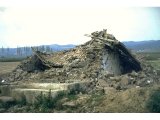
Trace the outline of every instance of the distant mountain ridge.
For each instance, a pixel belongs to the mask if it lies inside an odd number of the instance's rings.
[[[64,50],[68,49],[73,48],[76,46],[72,44],[63,45],[53,44],[51,45],[47,45],[51,48],[52,48],[53,51],[57,51]]]
[[[148,41],[132,41],[122,42],[127,48],[137,52],[160,52],[160,40],[150,40]],[[21,47],[17,48],[0,48],[0,57],[13,57],[22,56],[20,57],[30,56],[32,53],[32,51],[30,47]],[[71,44],[63,45],[53,44],[51,45],[47,45],[35,46],[40,50],[48,52],[48,51],[52,52],[56,51],[67,50],[75,47],[76,45]]]
[[[137,52],[160,52],[160,40],[151,40],[147,41],[133,41],[123,42],[126,47],[133,50]]]

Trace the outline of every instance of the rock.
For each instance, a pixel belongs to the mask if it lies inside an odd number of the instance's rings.
[[[24,71],[21,69],[17,69],[16,72],[21,73]]]
[[[105,87],[103,88],[104,90],[105,95],[106,94],[110,94],[116,92],[115,88],[111,87]]]
[[[129,77],[126,75],[125,75],[121,77],[121,81],[120,82],[121,84],[126,86],[126,85],[130,84]]]
[[[146,86],[148,83],[147,84],[147,79],[145,78],[142,79],[137,81],[136,85],[142,87]]]
[[[76,103],[76,105],[81,105],[85,103],[90,99],[90,95],[86,94],[88,95],[85,95],[79,94],[77,100],[75,101]]]
[[[157,75],[159,75],[160,77],[160,69],[157,70]]]
[[[131,73],[130,72],[130,76],[133,77],[137,77],[138,75],[138,73],[134,71]]]
[[[8,78],[10,82],[14,82],[15,79],[12,77],[10,77]]]
[[[6,96],[1,96],[0,98],[0,102],[6,103],[10,102],[14,102],[15,101],[12,97]]]
[[[119,82],[121,80],[120,76],[115,76],[113,77],[109,77],[109,79],[114,81]]]
[[[75,102],[69,101],[70,102],[66,102],[62,104],[63,106],[70,107],[75,107],[76,106]]]
[[[7,80],[2,79],[1,82],[2,84],[7,82],[5,81]]]
[[[136,88],[140,88],[140,86],[136,86]]]
[[[98,77],[97,73],[91,73],[89,77],[94,78],[94,79]]]
[[[81,61],[80,61],[76,59],[76,60],[69,64],[70,67],[75,68],[81,68],[85,66],[87,64],[85,62]]]
[[[2,108],[0,108],[0,113],[2,113],[6,112],[6,109]]]
[[[140,80],[141,79],[146,77],[146,74],[143,72],[142,71],[139,75]]]
[[[84,79],[85,77],[86,79],[86,75],[84,73],[82,74],[81,74],[80,78]]]
[[[105,76],[105,77],[109,78],[107,77],[114,77],[114,74],[108,73],[104,74]]]
[[[147,80],[147,82],[149,85],[152,81],[151,80]]]
[[[102,87],[109,87],[109,85],[105,80],[99,79],[97,84]]]
[[[90,60],[94,60],[96,56],[95,55],[94,53],[87,53],[87,58],[90,58]]]
[[[19,78],[20,74],[21,73],[16,73],[14,77],[15,79]]]

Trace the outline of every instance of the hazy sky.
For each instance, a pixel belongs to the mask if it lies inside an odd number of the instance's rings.
[[[53,4],[39,4],[38,0],[34,0],[34,3],[30,0],[27,5],[23,0],[15,0],[17,4],[11,5],[9,4],[0,6],[0,46],[10,47],[25,46],[35,45],[50,44],[81,44],[91,39],[84,36],[87,32],[89,34],[94,31],[105,29],[108,29],[108,32],[114,35],[118,40],[123,41],[130,41],[153,40],[160,40],[160,7],[121,7],[113,6],[111,7],[107,5],[107,2],[99,2],[102,0],[95,1],[91,0],[85,1],[86,0],[81,0],[81,2],[75,2],[75,0],[59,0]]]

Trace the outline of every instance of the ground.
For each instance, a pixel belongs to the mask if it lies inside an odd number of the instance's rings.
[[[8,73],[15,69],[20,62],[0,62],[0,75]]]
[[[84,94],[80,93],[76,94],[61,94],[56,100],[52,101],[46,97],[43,101],[40,98],[39,100],[36,104],[32,105],[26,103],[25,100],[20,102],[15,102],[5,105],[7,104],[0,104],[0,112],[86,112],[105,112],[110,113],[115,112],[126,113],[130,112],[132,113],[139,112],[137,113],[156,112],[160,112],[160,85],[152,85],[154,86],[143,87],[139,87],[128,89],[124,91],[115,91],[111,89],[106,95],[103,91],[98,91],[94,93],[88,94]],[[0,62],[0,68],[1,74],[4,74],[9,72],[13,70],[19,63],[20,62]],[[154,67],[154,69],[160,69],[160,63],[159,54],[150,54],[149,58],[146,62]]]

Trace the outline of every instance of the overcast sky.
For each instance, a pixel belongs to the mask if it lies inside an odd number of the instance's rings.
[[[15,2],[13,6],[9,4],[0,6],[0,46],[9,47],[26,46],[48,44],[81,44],[91,39],[86,37],[85,38],[84,34],[93,32],[98,30],[107,29],[109,33],[113,34],[118,40],[123,41],[130,41],[153,40],[160,40],[160,21],[160,7],[127,7],[107,6],[107,2],[100,2],[101,0],[96,1],[90,0],[87,2],[84,0],[79,1],[78,3],[73,0],[67,0],[67,2],[64,0],[58,0],[52,4],[41,3],[40,6],[38,0],[34,0],[34,3],[30,0],[27,5],[23,0],[14,0],[18,2]]]

